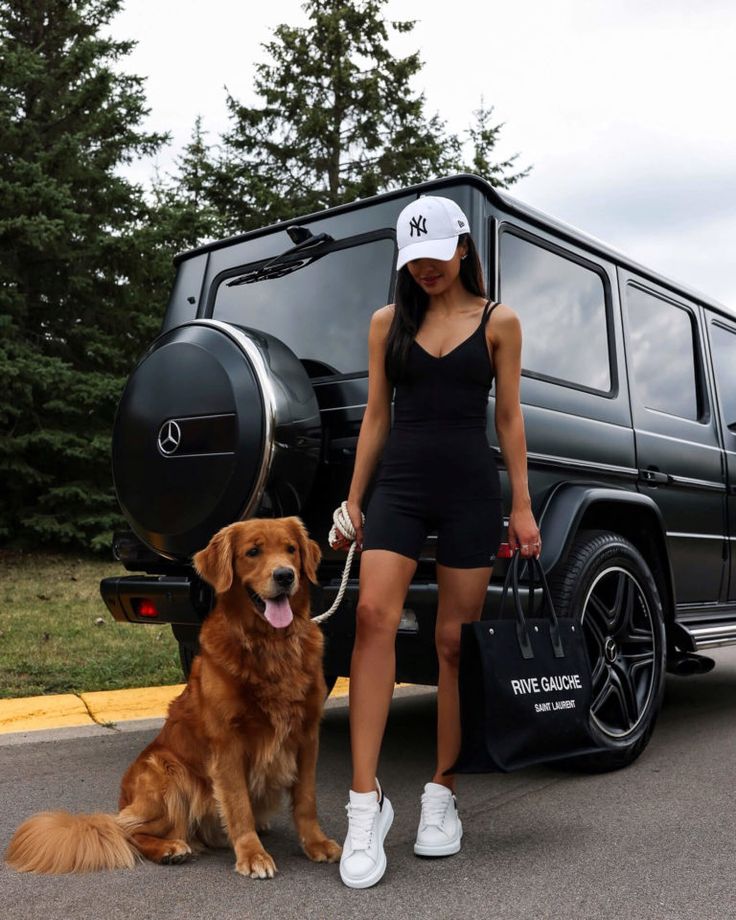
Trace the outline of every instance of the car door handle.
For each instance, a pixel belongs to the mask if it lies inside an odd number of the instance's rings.
[[[671,475],[660,471],[655,468],[638,469],[639,479],[651,483],[667,483],[672,481]]]

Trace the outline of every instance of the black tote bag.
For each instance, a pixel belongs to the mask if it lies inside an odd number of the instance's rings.
[[[582,628],[571,618],[557,618],[542,565],[536,557],[527,558],[527,568],[538,572],[547,616],[530,616],[535,593],[534,578],[530,570],[527,617],[523,613],[519,590],[520,555],[517,549],[510,562],[503,588],[498,619],[486,619],[462,625],[459,676],[461,747],[457,762],[444,773],[506,772],[549,761],[602,750],[590,732],[591,674]],[[509,585],[512,589],[514,615],[503,619],[503,608]]]

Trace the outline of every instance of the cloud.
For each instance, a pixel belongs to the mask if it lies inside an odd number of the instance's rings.
[[[666,166],[639,163],[635,170],[614,175],[606,171],[606,164],[594,164],[590,170],[580,172],[574,181],[552,185],[540,180],[524,180],[511,190],[513,195],[594,236],[648,267],[720,301],[736,313],[736,281],[732,271],[734,243],[736,239],[736,163],[721,163],[709,168],[690,162],[677,171],[671,163]]]

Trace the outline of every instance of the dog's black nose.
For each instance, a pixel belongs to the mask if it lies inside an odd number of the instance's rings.
[[[295,575],[294,570],[289,567],[281,567],[274,570],[272,575],[273,579],[279,586],[287,588],[293,584]]]

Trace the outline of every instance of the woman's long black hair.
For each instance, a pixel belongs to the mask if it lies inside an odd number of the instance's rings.
[[[424,318],[429,300],[429,295],[416,283],[405,264],[397,273],[394,297],[395,311],[387,339],[385,358],[385,369],[388,380],[394,385],[401,380],[409,349]],[[476,246],[470,234],[464,234],[458,237],[458,243],[467,242],[467,257],[461,261],[459,278],[466,290],[477,296],[486,296],[483,272]]]

